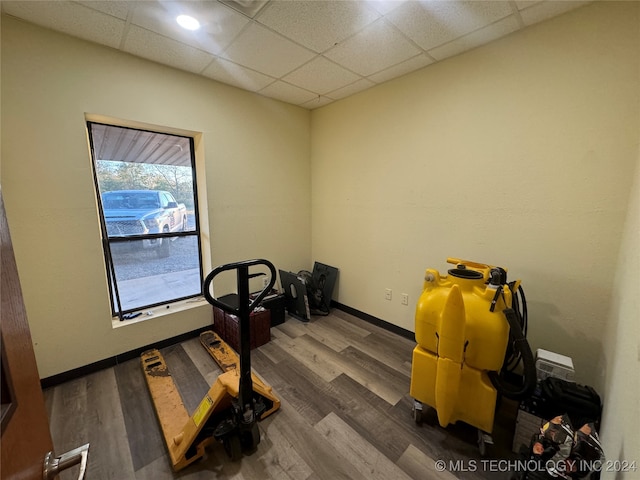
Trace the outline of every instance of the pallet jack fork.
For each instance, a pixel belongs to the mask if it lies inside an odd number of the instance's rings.
[[[257,422],[276,411],[281,403],[272,393],[272,389],[251,373],[250,348],[250,314],[274,286],[276,277],[275,266],[266,260],[257,259],[223,265],[214,269],[206,278],[204,284],[204,295],[209,303],[239,317],[240,346],[238,355],[221,339],[213,332],[208,331],[201,334],[201,342],[224,372],[219,376],[192,415],[188,413],[161,353],[156,349],[144,352],[141,357],[144,374],[169,453],[174,471],[178,471],[204,456],[206,447],[216,440],[221,442],[232,461],[239,460],[244,452],[253,453],[261,440]],[[214,298],[210,293],[211,284],[215,276],[227,270],[237,270],[237,279],[239,302],[238,308],[234,308]],[[251,303],[249,296],[249,279],[264,273],[249,274],[249,266],[263,265],[269,268],[271,276],[269,283]]]

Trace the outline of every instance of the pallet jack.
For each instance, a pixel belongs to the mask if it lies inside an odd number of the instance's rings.
[[[216,440],[222,443],[231,461],[238,461],[244,453],[252,454],[261,440],[257,422],[278,410],[281,402],[272,394],[272,389],[251,372],[250,347],[250,315],[275,284],[276,270],[270,261],[257,259],[227,264],[217,267],[204,280],[204,295],[209,303],[239,317],[240,346],[238,356],[218,335],[211,331],[202,332],[200,341],[223,371],[193,413],[189,416],[167,366],[159,350],[155,349],[144,352],[141,356],[142,366],[157,416],[159,420],[174,471],[179,471],[204,456],[206,447]],[[227,305],[210,295],[211,282],[219,273],[236,269],[239,304],[237,308]],[[249,279],[265,273],[249,274],[249,266],[264,265],[269,269],[271,277],[268,283],[255,299],[250,302],[249,289]]]

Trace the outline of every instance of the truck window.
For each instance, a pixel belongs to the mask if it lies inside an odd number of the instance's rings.
[[[105,259],[105,270],[108,281],[113,316],[125,321],[139,312],[158,306],[202,295],[202,269],[193,138],[94,122],[87,122]]]

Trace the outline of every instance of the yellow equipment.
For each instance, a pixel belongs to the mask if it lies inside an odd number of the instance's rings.
[[[239,383],[240,369],[240,361],[236,352],[213,331],[206,331],[200,334],[200,339],[201,343],[224,372],[233,371]],[[272,388],[264,383],[259,377],[252,373],[253,392],[261,397],[264,404],[265,408],[259,419],[262,420],[276,411],[280,408],[280,401],[272,392]]]
[[[213,270],[207,277],[204,284],[205,297],[211,303],[239,317],[240,346],[238,355],[221,339],[214,332],[208,331],[201,334],[201,342],[224,372],[217,379],[191,416],[185,407],[161,353],[155,349],[144,352],[141,357],[144,374],[169,453],[173,469],[178,471],[205,455],[205,448],[215,440],[221,441],[231,460],[239,460],[243,452],[252,453],[260,442],[260,433],[256,422],[275,412],[280,406],[280,401],[273,395],[272,390],[251,372],[250,357],[250,314],[272,288],[276,278],[275,266],[265,260],[251,260],[224,265]],[[239,305],[238,309],[227,305],[212,297],[209,290],[214,277],[225,270],[237,270]],[[249,266],[266,265],[271,273],[270,281],[260,294],[250,302],[249,293],[249,278],[257,275],[249,275]]]
[[[484,455],[484,443],[490,443],[498,392],[513,398],[530,394],[535,384],[535,366],[531,380],[531,368],[534,364],[517,311],[513,309],[514,293],[520,289],[520,281],[506,284],[506,270],[483,264],[451,258],[446,261],[457,266],[442,277],[437,270],[427,269],[422,292],[416,308],[415,325],[416,346],[413,354],[410,394],[414,399],[413,413],[417,424],[424,419],[423,404],[436,409],[439,424],[444,427],[459,420],[478,428],[480,447]],[[525,364],[526,377],[524,386],[515,391],[502,382],[497,373],[503,368],[508,347],[512,347],[520,351]]]

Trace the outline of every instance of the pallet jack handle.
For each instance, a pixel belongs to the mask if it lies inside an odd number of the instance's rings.
[[[204,281],[204,297],[209,303],[235,315],[240,316],[242,305],[246,304],[250,313],[255,309],[271,290],[275,284],[276,278],[276,270],[274,265],[266,259],[254,259],[245,261],[235,262],[223,265],[217,267],[208,274]],[[220,301],[212,296],[210,292],[211,283],[216,276],[221,273],[230,270],[237,270],[238,282],[238,296],[241,297],[246,293],[246,302],[239,302],[238,308],[233,307]],[[253,274],[248,274],[248,267],[257,265],[262,265],[267,266],[270,271],[271,277],[269,282],[255,299],[249,304],[248,302],[249,298],[248,279],[256,276],[263,275],[263,273]]]
[[[249,424],[256,421],[251,401],[253,394],[253,385],[251,373],[250,344],[250,314],[260,303],[271,290],[276,280],[276,269],[272,263],[264,259],[255,259],[226,264],[217,267],[208,274],[204,281],[204,296],[209,303],[239,317],[239,324],[240,338],[239,347],[240,371],[238,400],[243,413],[245,423]],[[238,307],[235,308],[213,297],[210,292],[211,283],[218,274],[231,270],[237,270]],[[261,265],[268,267],[271,275],[268,283],[254,300],[250,302],[249,279],[264,273],[249,274],[249,267]]]

